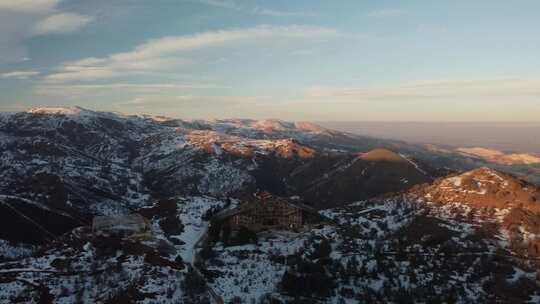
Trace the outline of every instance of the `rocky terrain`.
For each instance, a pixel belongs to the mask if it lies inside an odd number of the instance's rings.
[[[292,123],[275,120],[232,120],[190,121],[150,116],[130,116],[73,108],[35,108],[25,112],[0,114],[0,303],[339,303],[376,302],[475,303],[540,303],[540,191],[535,184],[535,166],[507,166],[460,154],[405,143],[338,132],[307,123]],[[266,191],[282,197],[294,197],[319,210],[326,220],[312,229],[304,232],[274,231],[259,233],[255,239],[233,244],[206,238],[210,217],[220,210],[231,208],[257,191]],[[101,236],[90,229],[93,217],[104,215],[119,215],[137,213],[149,220],[150,231],[137,237]]]

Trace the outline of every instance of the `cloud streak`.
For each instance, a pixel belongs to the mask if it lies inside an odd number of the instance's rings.
[[[264,7],[255,6],[251,7],[245,4],[241,4],[237,1],[229,0],[194,0],[195,2],[226,9],[242,12],[258,15],[277,17],[292,17],[311,16],[315,16],[316,14],[309,12],[296,12],[280,10],[272,9]]]
[[[44,13],[52,11],[60,2],[60,0],[0,0],[0,10],[6,10],[14,12],[33,13]]]
[[[273,42],[283,40],[294,42],[305,41],[314,41],[328,39],[339,35],[334,29],[296,25],[290,26],[271,26],[264,25],[248,28],[205,32],[191,35],[163,37],[159,39],[151,40],[136,47],[132,51],[112,54],[107,57],[97,58],[91,57],[72,62],[65,62],[56,72],[46,76],[45,81],[54,82],[84,81],[102,79],[108,79],[123,76],[128,72],[135,74],[143,74],[170,71],[191,62],[185,54],[190,51],[206,49],[232,45],[236,47],[243,43],[258,43],[267,45]]]
[[[120,90],[125,93],[153,93],[174,92],[192,90],[225,89],[230,88],[222,85],[207,83],[201,83],[193,84],[189,83],[185,84],[165,83],[109,83],[107,84],[40,84],[35,88],[35,92],[39,94],[50,95],[54,96],[57,95],[63,96],[67,94],[74,95],[101,93],[108,91]]]
[[[264,96],[233,95],[227,96],[190,95],[182,94],[172,96],[148,95],[138,95],[126,100],[117,102],[111,105],[111,110],[116,110],[124,113],[137,114],[141,113],[159,115],[164,115],[170,117],[182,117],[191,119],[227,118],[236,117],[240,115],[246,115],[250,117],[266,117],[268,114],[268,104],[272,108],[271,98]]]
[[[31,78],[40,74],[40,72],[31,70],[27,71],[14,71],[1,74],[0,73],[0,78],[3,79],[15,79],[22,80]]]
[[[376,10],[372,11],[367,14],[369,17],[384,18],[393,17],[397,17],[402,16],[406,14],[406,11],[399,9],[379,9],[381,10]]]
[[[351,87],[315,86],[305,90],[306,98],[317,99],[323,99],[331,101],[352,101],[375,100],[400,101],[415,100],[446,100],[450,99],[463,100],[484,100],[488,101],[493,99],[510,98],[521,98],[540,97],[540,80],[534,79],[516,79],[510,78],[508,79],[468,80],[440,80],[422,81],[399,86],[373,88]]]
[[[59,8],[60,0],[0,0],[0,64],[5,63],[11,63],[24,61],[27,56],[26,40],[33,37],[50,34],[59,34],[73,32],[78,30],[90,23],[92,17],[86,16],[64,11]]]
[[[92,21],[91,17],[81,15],[72,13],[60,13],[51,15],[36,23],[33,29],[33,34],[39,35],[57,33],[70,33],[76,31],[80,29]]]

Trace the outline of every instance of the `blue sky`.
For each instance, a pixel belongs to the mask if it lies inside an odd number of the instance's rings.
[[[292,120],[474,121],[537,121],[540,115],[540,2],[532,0],[512,1],[359,1],[335,1],[145,0],[90,1],[78,0],[0,0],[0,111],[17,111],[33,106],[77,105],[93,109],[131,113],[158,114],[185,118],[270,117]]]

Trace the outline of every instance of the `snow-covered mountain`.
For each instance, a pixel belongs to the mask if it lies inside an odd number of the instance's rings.
[[[92,216],[100,214],[120,214],[149,205],[157,197],[168,197],[174,195],[210,195],[224,197],[234,193],[249,192],[255,189],[271,190],[288,196],[309,191],[310,184],[319,183],[327,176],[338,173],[354,160],[354,155],[346,150],[335,151],[334,146],[346,147],[357,152],[368,149],[378,141],[371,139],[358,138],[305,123],[297,124],[271,120],[184,121],[144,116],[125,116],[112,113],[98,112],[75,107],[71,108],[33,108],[25,112],[5,115],[0,124],[1,173],[0,193],[8,200],[33,208],[46,205],[47,211],[70,215],[72,224],[87,222]],[[328,199],[323,203],[343,203],[346,201]],[[328,168],[315,169],[323,160]],[[351,199],[364,198],[353,195]],[[383,193],[376,190],[373,195]]]
[[[513,175],[482,166],[489,166],[512,172],[526,170],[534,176],[534,167],[503,166],[460,154],[399,142],[360,136],[326,129],[309,123],[294,123],[277,120],[183,120],[143,115],[131,116],[72,107],[40,108],[0,116],[0,303],[24,302],[177,303],[250,302],[273,303],[314,303],[399,302],[406,297],[415,302],[540,302],[538,278],[540,251],[540,192],[535,185]],[[327,220],[305,232],[277,231],[258,234],[257,244],[231,244],[221,240],[207,241],[210,216],[221,210],[234,207],[261,190],[282,197],[291,197],[317,209]],[[149,231],[132,238],[100,236],[90,229],[93,217],[137,213],[148,219]]]

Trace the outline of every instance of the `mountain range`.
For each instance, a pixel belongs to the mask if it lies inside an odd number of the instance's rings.
[[[272,119],[183,120],[158,116],[121,114],[93,111],[78,107],[40,108],[0,115],[0,302],[10,303],[307,303],[408,302],[513,303],[540,303],[540,164],[525,154],[506,155],[483,149],[450,150],[433,145],[420,145],[336,131],[305,122],[288,122]],[[219,241],[210,246],[204,242],[212,213],[238,205],[260,192],[301,201],[327,220],[303,233],[282,232],[257,234],[257,242],[231,246]],[[98,236],[92,231],[92,220],[98,216],[120,216],[134,213],[144,216],[152,230],[149,236],[136,239]]]

